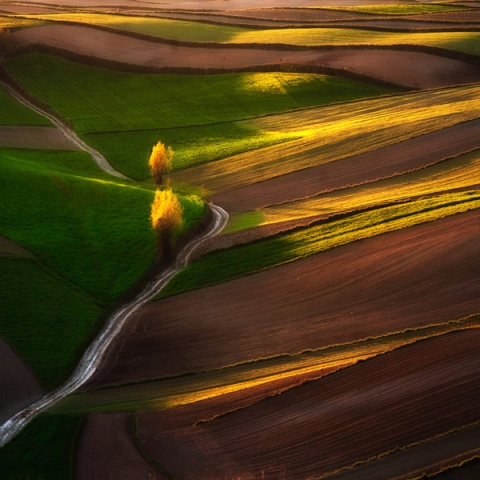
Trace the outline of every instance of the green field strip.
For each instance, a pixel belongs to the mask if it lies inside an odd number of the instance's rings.
[[[414,197],[429,195],[465,188],[472,188],[480,183],[480,149],[475,151],[408,173],[391,178],[353,187],[343,189],[314,197],[267,207],[257,211],[248,212],[240,214],[238,220],[233,216],[223,233],[229,233],[247,228],[253,225],[259,226],[269,224],[322,215],[328,216],[343,212],[349,212],[373,206],[392,202],[405,201]]]
[[[2,30],[6,30],[14,28],[21,28],[28,27],[37,26],[45,24],[45,21],[38,19],[31,18],[19,17],[12,15],[0,15],[0,35],[2,32]]]
[[[263,240],[210,253],[189,265],[172,279],[168,286],[155,298],[161,298],[191,290],[217,284],[326,251],[355,241],[433,221],[452,215],[480,208],[480,191],[474,190],[465,192],[448,193],[424,199],[418,199],[398,205],[393,205],[349,215],[339,219],[332,219],[319,222],[313,226],[299,229]]]
[[[303,352],[295,355],[285,355],[267,359],[261,359],[216,370],[158,380],[101,389],[90,392],[75,394],[62,402],[54,411],[72,412],[151,409],[160,410],[193,403],[238,391],[306,374],[319,377],[329,373],[334,369],[344,368],[353,364],[415,342],[454,331],[480,327],[480,315],[473,315],[463,319],[390,334],[385,336]]]
[[[382,97],[366,101],[361,100],[341,105],[332,105],[264,117],[248,121],[248,125],[257,131],[280,134],[285,138],[293,138],[289,142],[257,150],[253,153],[236,155],[222,160],[191,168],[174,175],[175,180],[182,183],[193,183],[204,186],[215,193],[238,188],[303,169],[331,162],[397,143],[453,125],[478,118],[480,114],[480,86],[450,88]]]
[[[51,122],[20,103],[16,100],[6,91],[4,87],[0,84],[0,126],[52,126]]]
[[[480,32],[456,32],[414,33],[384,32],[361,29],[345,28],[290,28],[250,29],[225,25],[213,25],[200,22],[103,14],[71,13],[73,14],[56,14],[33,16],[28,17],[50,21],[71,22],[102,27],[179,42],[232,44],[261,45],[287,45],[311,47],[316,46],[376,46],[411,45],[441,48],[474,55],[480,55]]]
[[[474,9],[467,6],[459,5],[437,4],[404,4],[380,5],[366,5],[346,6],[324,7],[318,7],[321,9],[352,12],[366,13],[374,15],[391,15],[395,16],[402,15],[418,15],[439,13],[460,12],[466,12]]]
[[[32,95],[68,120],[78,133],[115,132],[138,130],[156,130],[231,122],[258,116],[366,97],[373,97],[392,92],[392,89],[370,85],[347,79],[318,74],[302,74],[279,72],[251,72],[208,75],[146,74],[121,72],[79,64],[53,56],[34,54],[28,54],[7,60],[7,70]]]

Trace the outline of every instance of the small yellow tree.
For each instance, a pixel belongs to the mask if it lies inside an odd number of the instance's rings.
[[[151,213],[150,217],[152,226],[156,233],[157,237],[157,257],[160,258],[164,256],[171,256],[173,244],[176,236],[183,222],[183,209],[177,197],[170,188],[163,190],[157,189],[154,200],[151,206]]]
[[[169,172],[174,152],[170,146],[166,147],[162,142],[158,141],[153,147],[149,160],[149,165],[151,172],[152,176],[155,180],[156,185],[161,185],[163,175]]]

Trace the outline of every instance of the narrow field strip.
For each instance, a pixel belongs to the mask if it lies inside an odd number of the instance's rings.
[[[309,378],[318,378],[337,370],[406,345],[428,338],[459,330],[480,327],[480,315],[473,315],[466,318],[438,325],[427,326],[409,331],[393,333],[386,336],[305,352],[295,355],[282,356],[270,359],[262,359],[209,372],[203,372],[166,379],[157,380],[97,390],[85,393],[74,394],[55,407],[55,411],[60,412],[76,413],[85,411],[140,410],[148,409],[161,410],[189,404],[234,392],[272,383],[290,378],[295,382],[298,376],[309,374]]]
[[[9,147],[26,149],[49,150],[70,150],[79,151],[80,147],[62,133],[59,129],[51,127],[7,127],[0,126],[0,147]]]
[[[36,20],[77,23],[112,28],[118,30],[169,40],[198,43],[249,44],[311,46],[343,46],[360,45],[364,46],[419,45],[442,48],[475,55],[480,55],[479,39],[480,33],[474,32],[463,32],[407,33],[370,31],[358,29],[326,28],[288,28],[276,29],[272,28],[261,30],[244,28],[227,25],[213,25],[200,22],[155,18],[137,17],[105,14],[69,13],[65,14],[31,15],[26,17]]]
[[[320,476],[317,480],[370,480],[379,474],[387,475],[391,478],[400,478],[404,479],[419,478],[425,474],[434,475],[449,468],[459,465],[472,458],[480,455],[480,423],[475,423],[417,443],[401,447],[391,452],[387,452],[367,461],[348,467],[341,471]]]
[[[459,213],[480,208],[480,190],[468,192],[447,193],[426,199],[420,199],[402,204],[389,206],[347,216],[343,219],[321,222],[317,225],[278,235],[272,238],[208,254],[190,265],[173,279],[160,296],[163,297],[219,283],[283,264],[359,240],[433,221]]]
[[[480,149],[476,151],[409,173],[392,178],[355,187],[347,188],[331,193],[323,194],[319,196],[264,208],[260,211],[248,212],[239,215],[237,220],[233,217],[224,232],[225,234],[244,228],[248,228],[256,221],[259,226],[322,215],[332,215],[343,212],[350,212],[368,207],[401,201],[405,201],[425,195],[439,194],[461,188],[474,188],[480,183]],[[249,223],[248,218],[253,218]]]
[[[239,188],[303,169],[331,162],[400,142],[480,117],[480,86],[474,86],[451,88],[353,102],[347,105],[335,105],[309,109],[296,112],[269,116],[248,121],[249,126],[258,131],[281,134],[286,138],[291,135],[292,141],[228,158],[175,173],[172,177],[176,182],[202,185],[215,193]]]

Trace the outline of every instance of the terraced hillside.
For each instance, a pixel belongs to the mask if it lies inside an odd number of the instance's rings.
[[[158,261],[149,215],[155,187],[147,163],[152,145],[160,139],[176,151],[168,183],[179,196],[185,213],[181,238],[195,238],[210,219],[206,201],[225,209],[230,217],[223,232],[198,246],[187,265],[147,302],[136,305],[87,381],[67,396],[61,395],[0,449],[1,479],[40,478],[271,479],[476,478],[480,453],[479,418],[480,222],[480,94],[479,7],[476,2],[371,2],[308,0],[201,2],[118,2],[108,7],[92,0],[66,2],[4,2],[0,7],[0,184],[0,257],[2,304],[0,322],[0,444],[11,417],[29,418],[47,393],[66,382],[88,347],[146,283],[169,265]]]

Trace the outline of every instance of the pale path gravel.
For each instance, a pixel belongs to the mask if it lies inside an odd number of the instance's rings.
[[[218,206],[210,205],[213,215],[213,220],[207,231],[187,244],[177,256],[175,264],[165,269],[144,288],[133,301],[125,305],[121,305],[108,319],[103,330],[86,351],[73,374],[64,385],[46,395],[38,401],[20,411],[0,425],[0,447],[4,445],[23,429],[29,422],[84,384],[96,371],[106,351],[118,334],[129,317],[140,307],[164,288],[172,277],[186,266],[196,251],[211,238],[218,234],[225,226],[228,220],[228,213]],[[54,117],[33,104],[17,92],[11,86],[1,83],[15,98],[28,107],[52,121],[67,137],[71,139],[83,150],[89,153],[99,166],[105,171],[115,176],[125,178],[108,163],[101,154],[86,144],[73,133],[69,128]]]

